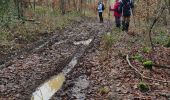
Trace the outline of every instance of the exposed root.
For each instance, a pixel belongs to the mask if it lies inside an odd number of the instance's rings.
[[[150,78],[145,76],[136,68],[130,63],[129,57],[130,56],[126,55],[126,59],[130,67],[134,69],[137,74],[139,74],[142,79],[144,79],[156,81],[166,83],[170,83],[170,81],[165,80],[167,81],[156,79]]]

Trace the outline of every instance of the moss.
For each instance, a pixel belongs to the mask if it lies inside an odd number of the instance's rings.
[[[145,53],[150,53],[152,49],[148,47],[144,47],[142,51]]]
[[[170,47],[170,37],[166,45],[164,46],[166,47]]]
[[[143,61],[143,59],[142,55],[138,54],[134,56],[131,58],[137,60],[141,62]]]
[[[145,61],[143,64],[145,68],[152,70],[150,69],[152,69],[153,63],[152,61]]]
[[[110,90],[108,86],[103,86],[99,88],[99,92],[102,94],[107,94]]]
[[[139,84],[139,88],[141,92],[145,92],[149,91],[149,86],[143,82],[140,82]]]

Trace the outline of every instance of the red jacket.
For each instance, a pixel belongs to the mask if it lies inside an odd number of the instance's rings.
[[[118,12],[118,8],[120,4],[120,2],[116,2],[114,5],[114,8],[111,8],[110,6],[110,10],[113,11],[114,11],[114,16],[116,17],[120,17],[121,15],[122,14]]]

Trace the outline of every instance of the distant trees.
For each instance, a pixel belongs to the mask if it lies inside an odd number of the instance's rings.
[[[0,0],[0,15],[1,19],[3,16],[8,10],[10,2],[10,0]]]

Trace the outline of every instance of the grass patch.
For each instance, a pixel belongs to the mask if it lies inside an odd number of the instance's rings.
[[[0,40],[1,44],[8,43],[10,40],[11,35],[10,32],[6,31],[8,30],[0,29]]]
[[[104,34],[102,37],[102,39],[104,43],[104,48],[107,52],[108,51],[112,48],[113,42],[114,44],[115,39],[113,35],[110,34],[112,33],[106,33],[108,34]]]
[[[78,17],[80,14],[76,12],[71,12],[67,14],[63,15],[60,14],[58,10],[53,11],[53,10],[47,7],[45,7],[37,6],[34,12],[33,10],[32,12],[35,13],[34,16],[33,21],[30,21],[18,20],[14,18],[11,18],[11,20],[6,27],[0,26],[2,27],[7,31],[0,30],[0,41],[7,41],[9,37],[9,35],[11,35],[10,38],[12,40],[16,39],[25,43],[33,42],[43,37],[42,33],[51,33],[58,29],[58,28],[61,29],[67,25],[69,25],[70,24],[72,20],[77,19],[74,17]]]
[[[168,43],[170,36],[165,32],[162,31],[158,33],[157,32],[156,37],[155,35],[153,39],[154,43],[162,45],[166,45]]]

